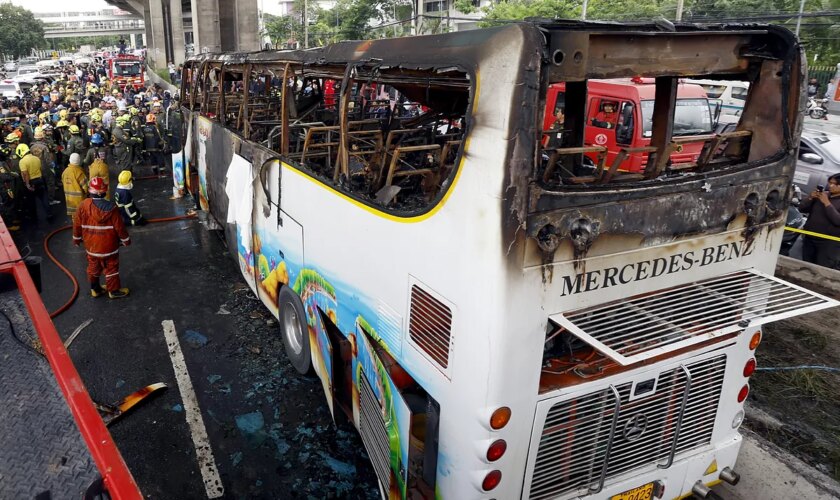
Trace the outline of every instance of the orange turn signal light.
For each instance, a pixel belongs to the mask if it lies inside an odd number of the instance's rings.
[[[755,350],[758,346],[760,344],[762,335],[760,331],[756,331],[753,335],[750,341],[749,346],[750,350]]]
[[[493,430],[498,430],[506,426],[509,421],[511,417],[511,409],[507,407],[501,407],[496,410],[492,413],[490,420],[490,425]]]

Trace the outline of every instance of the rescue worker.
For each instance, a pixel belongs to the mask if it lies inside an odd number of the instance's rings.
[[[91,148],[88,149],[83,160],[83,166],[88,167],[91,165],[96,158],[101,158],[107,162],[107,148],[103,137],[100,133],[96,133],[91,136]]]
[[[164,142],[156,123],[156,115],[150,112],[146,117],[146,124],[143,128],[143,143],[145,152],[153,169],[154,175],[159,175],[160,171],[165,165],[163,151]]]
[[[65,156],[64,151],[66,149],[66,145],[69,138],[69,122],[62,119],[57,122],[55,130],[56,131],[53,136],[56,147],[55,146],[56,156],[56,162],[59,167],[63,168],[69,159],[69,156]]]
[[[132,146],[142,143],[142,139],[132,136],[129,129],[129,119],[128,115],[123,115],[116,121],[116,125],[113,130],[112,139],[114,146],[113,153],[117,171],[127,170],[131,170],[132,166]]]
[[[54,173],[55,157],[48,143],[46,142],[43,127],[37,127],[34,134],[34,140],[30,146],[30,150],[33,155],[40,159],[42,170],[42,175],[46,183],[47,189],[47,194],[51,204],[61,203],[55,199],[56,191],[56,178]]]
[[[134,203],[132,192],[133,186],[131,171],[126,170],[120,173],[118,179],[119,182],[115,192],[115,201],[120,210],[123,220],[127,224],[140,226],[148,224],[146,220],[142,215]]]
[[[106,186],[106,191],[104,197],[108,200],[110,200],[110,194],[107,189],[110,184],[109,180],[110,176],[109,168],[105,158],[105,155],[103,151],[97,151],[94,156],[91,163],[88,168],[89,174],[89,178],[92,179],[96,177],[102,178],[105,182]]]
[[[129,107],[129,127],[132,137],[139,138],[143,138],[144,116],[140,114],[139,108],[135,106]],[[132,165],[143,165],[143,149],[142,144],[139,143],[132,146]]]
[[[50,208],[50,204],[47,197],[46,183],[42,175],[42,167],[40,159],[31,153],[29,147],[24,144],[19,144],[16,149],[16,155],[20,160],[19,165],[24,185],[29,192],[33,194],[34,203],[29,205],[29,212],[38,218],[37,214],[39,206],[43,210],[47,222],[51,222],[53,219]]]
[[[66,146],[65,153],[68,158],[74,153],[78,153],[82,159],[86,154],[86,149],[84,145],[84,141],[81,136],[80,129],[77,125],[70,125],[69,129],[69,138]]]
[[[119,272],[119,245],[129,246],[131,241],[122,218],[113,202],[103,199],[108,188],[103,178],[95,177],[90,180],[89,187],[90,198],[82,201],[73,220],[73,243],[77,246],[84,242],[88,261],[87,275],[92,297],[100,297],[107,292],[109,298],[113,299],[125,297],[129,294],[129,289],[121,287]],[[99,279],[100,274],[105,276],[105,290],[101,285]]]
[[[601,105],[601,109],[592,120],[592,125],[601,128],[613,129],[616,125],[618,116],[617,111],[617,103],[613,101],[604,101]]]
[[[181,149],[181,142],[183,118],[178,94],[174,95],[170,105],[167,107],[165,116],[164,127],[166,133],[166,137],[169,143],[170,151],[177,154]]]
[[[16,231],[20,229],[17,211],[17,193],[16,188],[18,183],[15,177],[17,175],[12,172],[7,163],[9,151],[5,148],[0,148],[0,213],[9,231]]]
[[[62,174],[62,181],[66,205],[67,214],[72,220],[75,216],[79,206],[87,196],[88,188],[88,177],[81,165],[81,156],[77,153],[73,153],[70,157],[69,164]]]

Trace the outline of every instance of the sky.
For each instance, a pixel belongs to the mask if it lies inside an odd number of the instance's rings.
[[[76,12],[93,11],[103,9],[114,8],[103,0],[75,0],[68,2],[68,0],[0,0],[0,4],[10,2],[16,5],[22,6],[33,12],[49,12],[72,11]],[[279,6],[277,0],[258,0],[260,8],[264,9],[268,13],[279,13]]]
[[[49,12],[72,11],[76,12],[85,11],[93,11],[102,9],[113,8],[103,0],[77,0],[70,2],[66,0],[2,0],[2,4],[10,2],[16,5],[22,6],[33,12]]]

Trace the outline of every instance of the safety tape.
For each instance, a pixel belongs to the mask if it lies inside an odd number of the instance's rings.
[[[832,236],[813,232],[787,226],[785,226],[785,230],[803,234],[810,236],[814,236],[814,237],[836,241],[840,242],[840,237]]]

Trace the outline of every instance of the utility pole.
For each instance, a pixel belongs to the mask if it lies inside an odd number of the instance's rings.
[[[676,15],[675,20],[678,21],[682,21],[682,17],[684,5],[684,0],[678,0],[677,2],[676,11]]]
[[[582,20],[586,20],[587,11],[588,5],[588,0],[583,0],[581,19]]]
[[[804,9],[805,1],[806,0],[801,0],[800,8],[799,10],[799,14],[797,18],[795,33],[796,36],[799,37],[800,27],[802,17]]]
[[[307,16],[308,4],[308,0],[304,0],[304,5],[302,18],[304,27],[304,49],[308,48],[309,38],[309,33]]]

